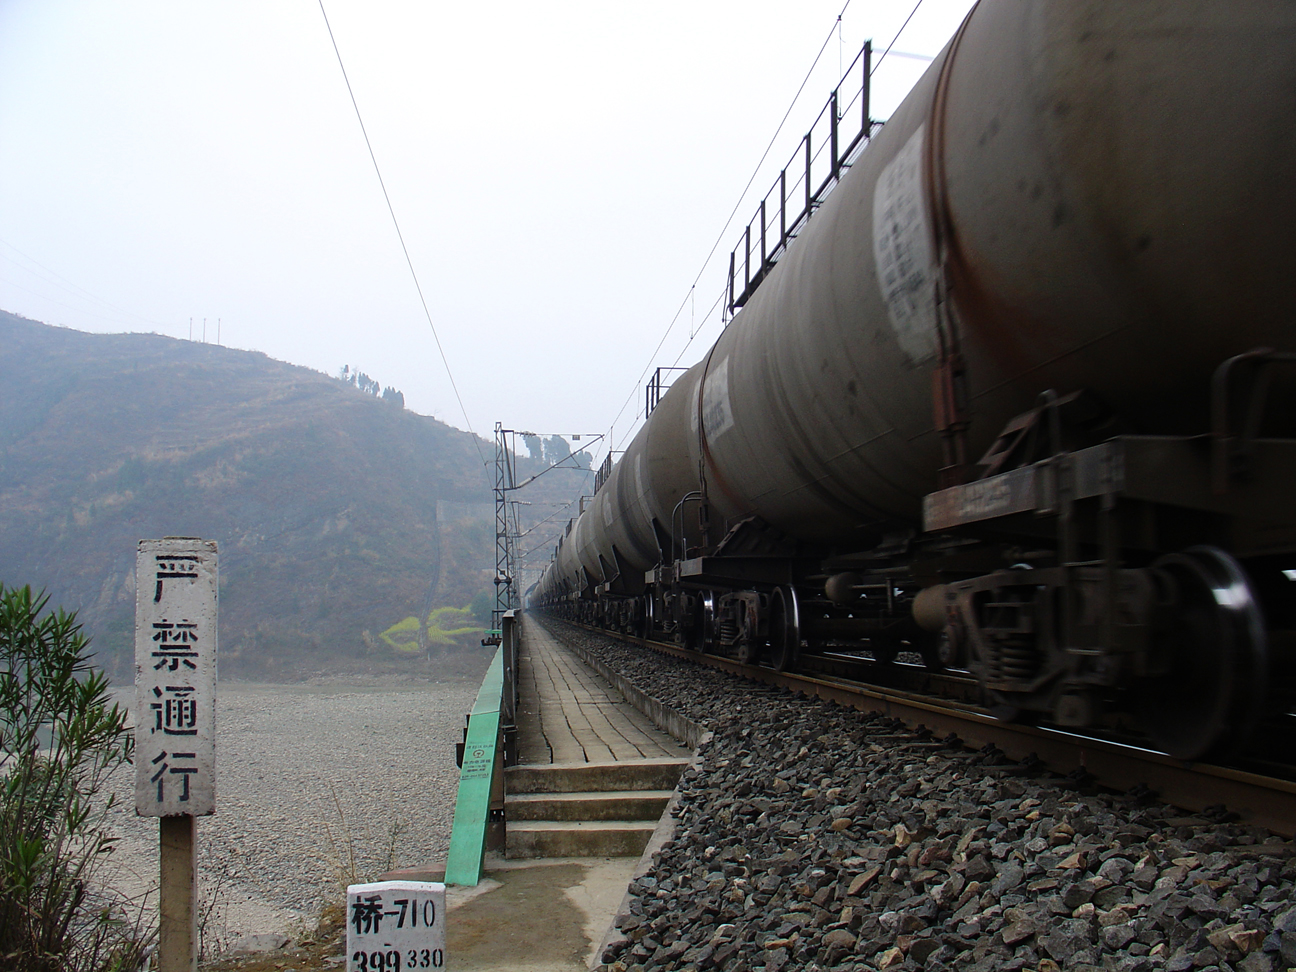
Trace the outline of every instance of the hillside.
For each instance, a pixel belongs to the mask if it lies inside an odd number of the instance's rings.
[[[478,645],[465,607],[492,591],[494,544],[490,468],[493,446],[466,434],[324,375],[253,353],[152,335],[94,335],[45,325],[0,312],[0,582],[46,588],[56,603],[78,610],[104,665],[118,678],[128,678],[133,647],[134,555],[137,539],[175,535],[213,537],[220,544],[221,676],[280,679],[337,667],[424,662]],[[558,491],[576,488],[577,473],[551,477]]]

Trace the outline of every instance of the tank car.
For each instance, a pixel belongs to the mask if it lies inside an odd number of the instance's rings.
[[[1093,727],[1115,712],[1134,716],[1154,746],[1187,759],[1238,746],[1277,700],[1274,676],[1296,642],[1296,324],[1296,5],[1258,0],[1110,3],[1103,0],[981,0],[900,107],[877,132],[704,357],[673,384],[563,539],[532,600],[559,615],[655,634],[787,670],[812,653],[861,645],[883,664],[909,650],[929,664],[970,670],[1000,714]]]

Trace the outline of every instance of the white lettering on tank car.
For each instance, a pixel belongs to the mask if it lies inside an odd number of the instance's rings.
[[[642,469],[642,454],[636,454],[634,465],[634,471],[637,501],[644,520],[649,521],[651,517],[646,493],[643,482]]]
[[[704,377],[704,387],[702,395],[702,413],[703,431],[709,440],[715,439],[734,426],[734,421],[730,405],[728,375],[728,358],[726,357]]]
[[[933,290],[936,273],[923,191],[922,168],[925,127],[920,125],[904,146],[884,168],[875,186],[873,216],[873,238],[875,262],[879,285],[898,344],[904,353],[916,363],[928,361],[937,356],[935,303]]]
[[[1009,510],[1013,494],[1009,484],[1004,477],[996,477],[992,479],[973,483],[964,486],[960,508],[960,518],[965,521],[976,520],[993,517]]]

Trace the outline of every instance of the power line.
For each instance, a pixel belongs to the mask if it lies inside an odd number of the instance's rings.
[[[56,305],[75,312],[84,317],[90,317],[109,322],[111,324],[123,327],[130,327],[130,322],[117,317],[110,317],[58,300],[40,292],[8,280],[0,279],[0,284],[19,290],[36,297],[47,303]]]
[[[478,438],[474,430],[431,315],[387,190],[359,108],[325,10],[323,0],[319,0],[319,6],[357,118],[405,258],[436,345],[451,385],[466,422],[468,431],[472,435],[475,447],[483,464],[487,463]]]
[[[687,294],[672,318],[657,346],[628,396],[611,423],[613,427],[636,395],[642,382],[689,301],[694,289],[700,281],[745,199],[783,128],[795,107],[809,80],[838,28],[841,19],[853,0],[847,0],[839,13],[779,124],[756,165],[752,174],[707,255]],[[609,439],[609,449],[613,445]]]
[[[746,185],[706,257],[700,270],[653,353],[652,360],[656,357],[694,291],[716,251],[722,242],[734,217],[739,210],[767,157],[828,45],[837,26],[836,22],[829,32],[771,139],[763,153]],[[638,392],[638,385],[651,367],[651,359],[612,424],[617,421],[630,401]],[[838,23],[852,0],[848,0],[836,19]]]
[[[591,472],[591,469],[577,465],[566,466],[561,465],[569,459],[574,459],[577,454],[573,452],[549,465],[544,469],[516,485],[507,488],[511,490],[519,490],[528,485],[555,468],[580,469],[587,473]],[[591,444],[605,438],[604,434],[600,433],[591,440]],[[520,433],[524,435],[534,434],[532,433]],[[581,452],[586,451],[583,446]]]
[[[691,335],[689,339],[679,353],[672,363],[671,367],[677,367],[680,361],[685,353],[691,345],[696,335]],[[715,300],[711,306],[704,315],[704,319],[708,319],[721,303],[726,295],[722,292]]]
[[[697,286],[742,204],[813,73],[833,37],[834,32],[838,32],[839,44],[842,19],[852,0],[846,0],[790,104],[734,207],[707,255],[700,270],[627,398],[613,419],[613,427],[638,392],[639,388],[682,313],[685,306],[689,306]],[[894,46],[924,1],[918,0],[880,57],[871,67],[870,76],[875,73],[888,54],[892,54]],[[935,57],[894,50],[895,56],[930,62]],[[673,362],[676,366],[697,335],[690,329],[690,337]],[[723,297],[716,300],[704,315],[705,322]],[[614,442],[609,437],[608,445],[610,451]]]
[[[910,13],[894,36],[891,42],[878,60],[873,66],[870,75],[876,73],[877,69],[891,51],[897,41],[922,4],[924,0],[918,0]]]
[[[519,540],[529,534],[542,525],[569,510],[578,503],[579,497],[575,497],[572,501],[562,505],[548,516],[531,525],[525,530],[520,531],[516,539]]]
[[[887,53],[889,53],[893,56],[921,61],[929,63],[935,60],[935,56],[910,52],[888,49]]]
[[[894,45],[907,25],[916,13],[924,0],[919,0],[892,39],[890,44],[870,71],[870,76],[875,73],[882,60],[889,54],[905,58],[930,62],[934,60],[933,56],[893,50]],[[676,367],[696,336],[691,329],[689,338],[671,365]],[[722,293],[704,314],[704,320],[708,318],[724,298]],[[837,22],[840,26],[840,14]],[[692,288],[689,294],[692,295]]]
[[[56,280],[44,281],[59,286],[55,281],[61,281],[64,286],[60,289],[67,290],[72,296],[93,301],[121,315],[161,327],[169,329],[175,325],[156,321],[120,307],[102,298],[42,264],[31,256],[1,238],[0,244],[17,254]],[[75,311],[105,320],[112,321],[112,319],[63,303],[38,292],[9,281],[12,286]],[[32,271],[11,258],[0,256],[31,275]],[[112,322],[127,324],[128,320]]]

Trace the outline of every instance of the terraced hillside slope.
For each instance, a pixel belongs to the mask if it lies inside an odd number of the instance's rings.
[[[481,650],[469,606],[493,591],[494,533],[488,443],[323,374],[247,352],[153,335],[97,335],[49,326],[0,312],[0,582],[47,588],[54,602],[79,611],[106,668],[119,678],[130,678],[134,598],[133,564],[137,539],[175,535],[213,537],[220,543],[221,675],[276,679],[338,669],[450,664],[459,653]],[[546,478],[559,491],[577,488],[575,472]]]

